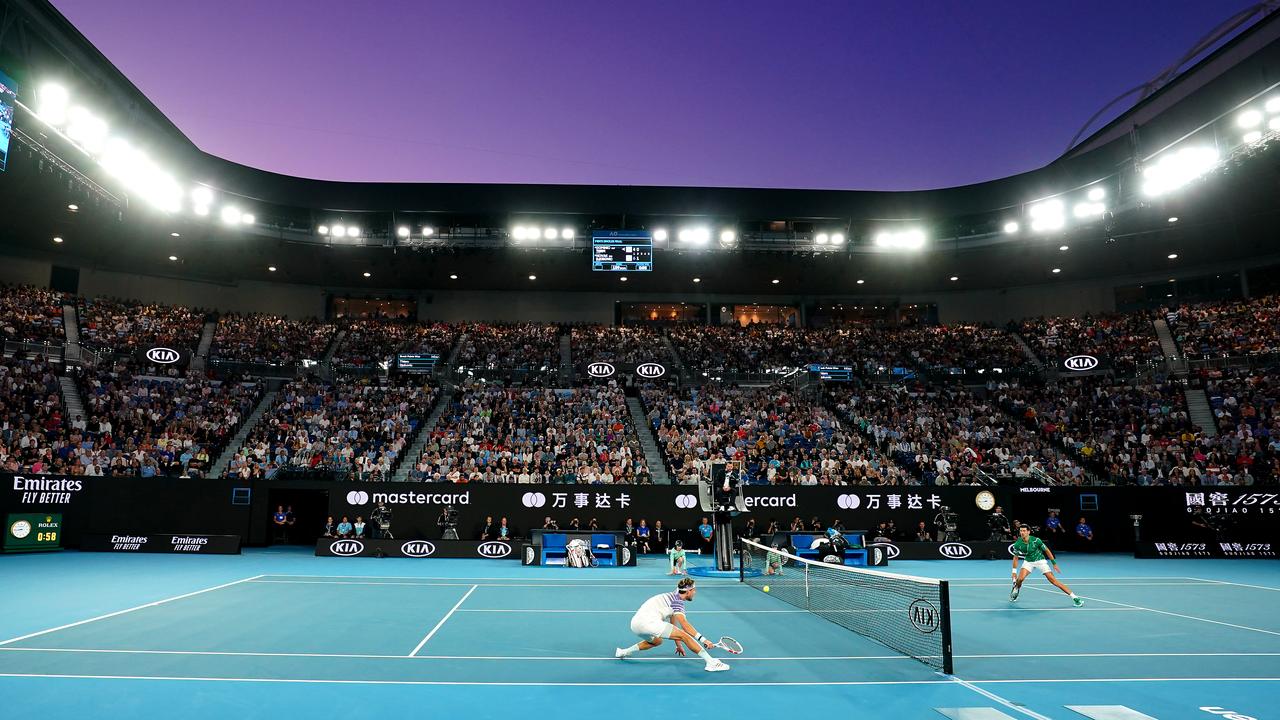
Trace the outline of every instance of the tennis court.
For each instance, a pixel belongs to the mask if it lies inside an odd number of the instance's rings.
[[[667,645],[622,662],[612,657],[614,647],[634,642],[627,621],[645,597],[673,588],[664,561],[645,559],[634,569],[527,568],[498,561],[355,560],[259,550],[235,558],[66,554],[4,558],[5,595],[0,600],[0,696],[17,717],[149,717],[181,704],[186,719],[354,713],[394,717],[446,713],[486,716],[547,712],[634,717],[675,710],[691,715],[816,713],[895,718],[1210,718],[1209,706],[1257,718],[1270,717],[1280,683],[1280,564],[1263,561],[1139,561],[1119,556],[1064,557],[1062,577],[1087,603],[1078,609],[1040,577],[1029,579],[1017,604],[1008,603],[1008,562],[895,562],[893,571],[949,579],[956,672],[951,677],[733,579],[701,579],[689,617],[708,636],[732,635],[746,647],[745,655],[729,657],[730,673],[705,673],[698,658],[678,659]]]

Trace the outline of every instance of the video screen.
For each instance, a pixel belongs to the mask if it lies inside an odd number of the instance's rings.
[[[0,71],[0,171],[4,171],[7,165],[7,161],[14,117],[14,108],[16,104],[16,85],[8,76]]]
[[[594,231],[592,238],[592,271],[615,272],[646,272],[653,270],[653,246],[652,235],[647,231]]]

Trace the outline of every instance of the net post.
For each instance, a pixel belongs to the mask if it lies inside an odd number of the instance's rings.
[[[943,658],[943,672],[948,675],[953,674],[953,658],[950,605],[949,598],[949,582],[945,580],[939,582],[940,626]]]

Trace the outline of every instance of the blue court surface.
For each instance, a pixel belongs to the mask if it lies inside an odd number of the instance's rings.
[[[1273,561],[1139,560],[1121,556],[1064,556],[1062,579],[1087,601],[1081,609],[1037,575],[1029,579],[1017,604],[1008,603],[1008,562],[898,562],[893,571],[951,579],[956,675],[948,676],[748,586],[730,580],[702,579],[688,617],[707,636],[733,635],[745,645],[744,655],[726,657],[731,671],[706,674],[699,659],[676,659],[669,644],[625,661],[613,659],[613,648],[634,643],[627,622],[644,598],[673,588],[664,560],[643,559],[638,568],[530,568],[498,561],[318,558],[303,550],[251,550],[240,556],[181,557],[67,553],[0,557],[0,703],[8,717],[115,718],[523,717],[539,713],[568,717],[650,718],[671,712],[683,717],[836,717],[996,719],[1005,718],[1152,718],[1277,717],[1280,671],[1280,565]]]

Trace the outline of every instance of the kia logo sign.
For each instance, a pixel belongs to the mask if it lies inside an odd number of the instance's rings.
[[[1063,364],[1066,369],[1073,371],[1087,371],[1098,367],[1099,361],[1096,357],[1089,355],[1076,355],[1070,357],[1063,361]]]
[[[871,547],[883,550],[886,555],[887,559],[891,560],[897,558],[901,552],[900,548],[894,544],[884,543],[876,543],[869,546]]]
[[[162,364],[170,364],[178,362],[181,356],[179,351],[170,348],[162,347],[157,347],[146,350],[145,357],[150,361]]]
[[[851,494],[842,494],[837,497],[837,504],[839,508],[848,510],[857,509],[860,505],[860,499],[857,495]]]
[[[659,378],[666,374],[666,370],[664,366],[660,364],[651,362],[648,362],[637,365],[635,372],[641,377],[648,378]]]
[[[943,556],[950,559],[961,559],[968,558],[972,553],[972,549],[966,544],[954,542],[950,542],[944,544],[939,547],[939,553]]]
[[[678,508],[687,509],[693,509],[698,503],[696,496],[689,494],[676,495],[675,503]]]
[[[426,557],[432,555],[436,549],[433,543],[426,541],[407,541],[400,547],[403,554],[409,557]]]
[[[936,607],[928,601],[923,599],[917,599],[909,607],[909,618],[912,625],[918,630],[927,634],[936,631],[940,626],[940,614]]]
[[[359,554],[363,551],[364,547],[362,542],[355,540],[338,540],[330,544],[330,550],[334,555],[343,556],[354,556]]]
[[[347,502],[351,505],[357,506],[367,504],[369,500],[369,496],[367,492],[363,491],[354,491],[354,490],[347,493]]]
[[[539,508],[544,506],[546,502],[546,495],[540,492],[525,492],[522,497],[522,502],[525,507],[532,508]]]
[[[509,544],[504,542],[495,541],[480,544],[477,548],[478,554],[484,557],[491,558],[500,558],[505,557],[512,552],[512,548]]]
[[[597,362],[588,364],[587,369],[588,375],[592,377],[603,378],[609,377],[615,374],[615,368],[611,363],[603,362]]]

